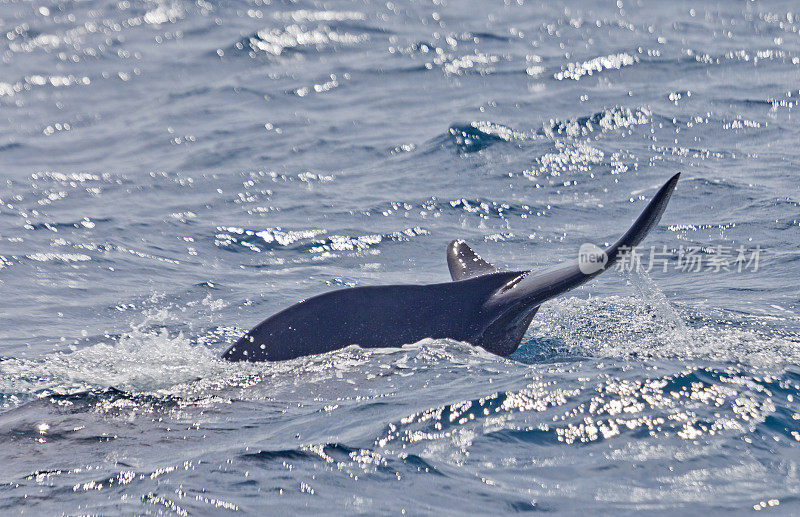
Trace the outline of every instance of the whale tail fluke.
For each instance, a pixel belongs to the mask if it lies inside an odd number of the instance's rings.
[[[642,213],[636,220],[626,233],[615,243],[605,250],[608,257],[607,268],[614,264],[618,259],[621,251],[629,250],[639,244],[646,236],[654,226],[658,224],[666,208],[680,176],[679,172],[669,179],[658,191]]]
[[[608,269],[618,261],[622,253],[629,251],[640,243],[650,231],[660,221],[680,176],[679,172],[669,179],[657,192],[641,214],[623,236],[615,243],[606,249],[607,260],[603,266],[588,271],[579,264],[577,259],[550,270],[535,274],[530,272],[524,273],[501,288],[495,296],[497,302],[523,306],[529,308],[537,307],[542,303],[581,285]]]

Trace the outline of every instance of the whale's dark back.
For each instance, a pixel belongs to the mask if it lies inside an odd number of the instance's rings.
[[[475,343],[498,314],[496,307],[486,303],[500,287],[520,274],[519,272],[500,272],[463,281],[424,285],[395,285],[360,287],[333,291],[300,302],[270,317],[251,330],[229,349],[223,356],[227,360],[262,361],[286,360],[306,355],[322,353],[356,344],[366,348],[381,347],[397,347],[427,338],[447,338]]]

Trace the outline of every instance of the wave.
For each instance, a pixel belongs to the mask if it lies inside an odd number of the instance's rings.
[[[230,50],[236,52],[241,52],[245,51],[253,57],[260,55],[276,57],[292,53],[318,53],[324,49],[332,49],[352,47],[369,40],[369,36],[365,34],[345,32],[339,32],[325,25],[320,25],[314,28],[309,28],[303,25],[292,24],[281,28],[272,28],[259,30],[243,38],[234,44]]]
[[[550,139],[560,135],[574,137],[584,136],[597,130],[602,132],[615,131],[649,123],[654,115],[649,109],[643,107],[637,108],[627,108],[620,106],[614,106],[590,115],[565,120],[551,119],[549,123],[543,126],[542,134]]]
[[[375,248],[385,242],[406,241],[421,235],[428,235],[428,231],[419,226],[382,234],[346,235],[335,234],[323,229],[285,230],[279,227],[257,231],[236,227],[217,227],[214,243],[217,247],[232,251],[249,251],[258,253],[280,249],[286,249],[301,253],[308,253],[318,257],[329,257],[341,252],[363,252]]]
[[[499,142],[519,142],[529,139],[530,135],[515,130],[504,125],[488,121],[475,121],[468,124],[456,125],[452,125],[448,130],[448,137],[460,153],[473,153],[479,151]]]
[[[561,71],[554,74],[554,78],[559,81],[567,79],[571,79],[577,81],[586,76],[591,76],[597,73],[609,70],[618,70],[624,67],[635,64],[639,59],[626,53],[619,53],[606,56],[602,56],[582,62],[569,63],[566,67],[562,67]]]
[[[647,108],[628,108],[620,106],[615,106],[587,115],[564,120],[552,119],[546,122],[537,130],[521,131],[502,124],[490,121],[475,121],[464,124],[452,124],[446,135],[435,140],[439,145],[447,142],[455,146],[457,152],[466,154],[477,152],[499,143],[512,143],[519,146],[524,142],[547,140],[557,140],[562,137],[575,138],[586,137],[597,132],[601,134],[634,127],[651,123],[653,119],[660,117]]]

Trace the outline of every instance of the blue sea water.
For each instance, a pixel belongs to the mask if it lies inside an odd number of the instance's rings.
[[[553,2],[189,0],[5,0],[0,9],[0,512],[57,515],[351,514],[452,514],[545,511],[569,514],[800,513],[800,288],[798,284],[800,207],[797,106],[800,95],[800,9],[795,1]],[[610,243],[625,230],[660,184],[677,171],[683,175],[664,218],[643,244],[667,255],[668,270],[613,272],[542,307],[516,354],[504,359],[463,343],[428,340],[398,349],[370,350],[354,346],[328,354],[273,364],[230,364],[218,358],[246,329],[297,300],[344,286],[447,281],[446,242],[462,237],[487,259],[503,268],[536,269],[575,258],[581,242]],[[692,248],[708,267],[720,250],[761,249],[759,267],[678,269],[681,250]]]

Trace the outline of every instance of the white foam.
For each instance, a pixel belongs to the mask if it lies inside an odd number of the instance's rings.
[[[58,352],[34,359],[13,358],[0,362],[0,393],[28,396],[40,396],[49,392],[64,394],[96,389],[100,390],[112,388],[138,393],[153,392],[170,388],[177,385],[217,374],[231,365],[219,359],[210,348],[195,344],[183,334],[171,335],[163,328],[156,330],[148,330],[143,327],[136,327],[120,338],[99,343],[68,353]]]
[[[763,332],[771,326],[760,324],[772,320],[774,316],[744,315],[720,309],[676,305],[670,302],[647,276],[638,274],[630,276],[636,295],[583,299],[573,297],[557,299],[545,304],[534,320],[528,335],[559,338],[573,353],[595,357],[698,360],[741,363],[752,367],[779,368],[800,362],[800,334],[788,332],[780,334]],[[686,323],[691,316],[692,326]]]

